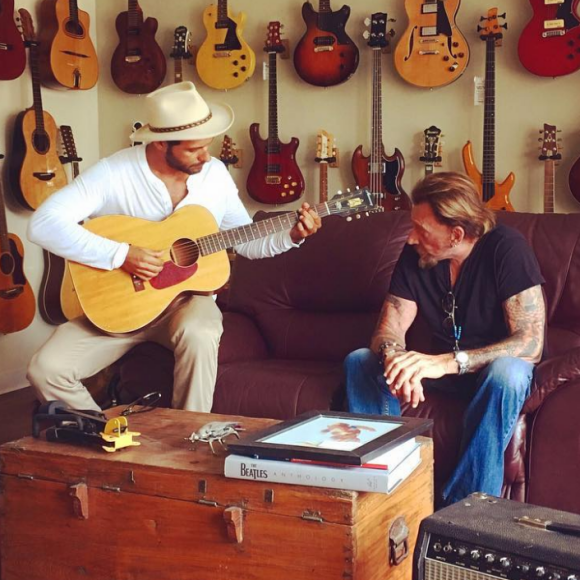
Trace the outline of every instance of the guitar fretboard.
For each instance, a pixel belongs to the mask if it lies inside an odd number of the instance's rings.
[[[279,146],[278,121],[277,87],[277,52],[269,52],[269,109],[268,132],[268,152],[276,153]]]
[[[0,181],[0,253],[4,254],[10,251],[7,223],[5,205],[5,201],[2,186]],[[0,160],[4,158],[4,155],[0,154]]]
[[[382,189],[383,159],[382,160],[383,144],[382,137],[383,133],[382,122],[382,52],[381,48],[373,48],[373,75],[372,118],[371,123],[372,133],[372,137],[369,173],[370,173],[370,190],[374,193],[381,193]]]
[[[227,27],[228,23],[228,19],[227,12],[228,9],[227,4],[227,0],[218,0],[218,7],[216,27],[219,28],[223,27]]]
[[[70,18],[73,22],[78,23],[78,9],[77,0],[69,0],[69,12]]]
[[[330,0],[319,0],[319,13],[327,13],[331,12],[330,4]]]
[[[484,106],[483,155],[482,171],[483,201],[488,202],[495,194],[495,44],[496,40],[492,35],[486,39],[485,94]]]
[[[544,182],[544,213],[554,213],[555,209],[554,203],[555,193],[555,161],[550,159],[545,161]]]
[[[138,30],[141,26],[143,22],[143,14],[137,0],[128,0],[128,25],[129,31],[134,31]]]

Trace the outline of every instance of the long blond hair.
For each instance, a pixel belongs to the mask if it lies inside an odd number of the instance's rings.
[[[475,184],[468,176],[455,172],[440,172],[431,174],[416,184],[411,195],[414,204],[428,203],[439,222],[452,227],[459,226],[463,228],[467,237],[473,239],[478,239],[495,227],[496,217],[492,210],[486,208],[480,197]]]

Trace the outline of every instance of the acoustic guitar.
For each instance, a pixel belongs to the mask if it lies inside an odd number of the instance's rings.
[[[57,325],[81,316],[83,313],[78,300],[66,262],[63,258],[43,249],[44,265],[44,270],[38,297],[39,311],[44,321],[50,324]],[[60,157],[62,164],[70,163],[72,176],[76,178],[79,174],[79,163],[83,160],[78,156],[71,126],[62,125],[60,129],[65,154]]]
[[[569,74],[576,71],[580,68],[580,21],[578,15],[578,7],[580,0],[530,0],[533,11],[533,16],[522,31],[518,44],[518,56],[523,66],[530,72],[540,76],[555,77]]]
[[[151,17],[143,20],[143,13],[137,0],[128,0],[128,10],[119,14],[116,19],[116,28],[119,39],[119,43],[113,54],[111,62],[111,72],[114,83],[123,91],[132,94],[145,94],[153,91],[160,87],[166,75],[166,62],[165,55],[155,39],[158,23],[156,19]]]
[[[174,32],[174,44],[171,52],[170,57],[174,59],[174,83],[178,83],[183,81],[183,67],[182,65],[184,60],[188,60],[192,58],[192,54],[189,49],[189,32],[185,26],[178,26]]]
[[[234,165],[239,162],[239,158],[238,153],[235,148],[235,144],[232,139],[229,135],[225,134],[223,138],[222,143],[221,150],[219,156],[220,162],[221,160],[229,171],[229,165]]]
[[[33,89],[33,107],[18,114],[15,122],[12,153],[10,161],[10,178],[12,190],[19,203],[25,208],[34,210],[53,193],[67,184],[66,174],[57,153],[57,127],[53,118],[48,112],[43,110],[40,83],[38,46],[31,17],[25,9],[18,10],[22,21],[24,36],[29,49],[29,58]]]
[[[317,143],[315,160],[319,165],[319,202],[322,203],[326,202],[328,198],[328,168],[329,164],[337,163],[337,151],[333,135],[321,129],[317,136]]]
[[[202,206],[189,205],[178,210],[160,223],[127,216],[104,216],[90,220],[84,225],[89,231],[113,240],[163,250],[165,263],[162,272],[149,281],[144,281],[120,269],[110,271],[100,270],[73,262],[69,262],[72,279],[85,314],[94,325],[107,332],[124,333],[138,330],[159,317],[175,298],[184,293],[211,293],[224,286],[228,279],[230,268],[226,248],[268,236],[273,233],[291,229],[299,219],[299,212],[294,211],[250,224],[220,232],[211,212]],[[368,191],[358,190],[352,193],[338,194],[326,203],[316,205],[315,209],[322,218],[331,215],[348,216],[377,209]]]
[[[12,80],[17,78],[23,73],[26,66],[26,57],[24,43],[14,20],[14,0],[0,0],[0,80]]]
[[[22,330],[30,325],[35,315],[35,299],[31,288],[24,273],[24,250],[22,242],[18,236],[8,232],[4,199],[2,187],[0,182],[0,334],[13,333]],[[4,159],[4,155],[0,154],[0,159]]]
[[[296,47],[294,54],[294,65],[299,76],[305,81],[313,85],[326,87],[339,84],[349,79],[357,69],[359,61],[359,49],[347,34],[345,29],[347,21],[350,15],[350,7],[345,5],[338,11],[332,11],[330,7],[330,0],[319,0],[319,13],[315,12],[310,2],[305,2],[302,7],[302,16],[306,25],[306,31]]]
[[[405,167],[404,157],[399,149],[395,149],[393,156],[386,156],[382,136],[382,53],[389,50],[389,37],[395,33],[386,29],[388,18],[386,13],[375,13],[366,22],[370,27],[370,32],[366,31],[365,37],[373,54],[372,88],[371,147],[370,156],[366,157],[362,155],[362,145],[357,146],[352,158],[352,170],[358,187],[368,187],[377,198],[378,202],[387,211],[406,210],[411,208],[411,201],[402,186],[401,181]]]
[[[544,124],[544,129],[539,131],[544,135],[539,139],[542,143],[539,159],[544,162],[544,213],[554,213],[555,209],[555,167],[561,159],[560,149],[557,136],[558,131],[555,125]]]
[[[255,54],[242,36],[243,31],[246,20],[246,14],[241,12],[235,18],[228,9],[227,0],[218,0],[217,7],[213,4],[206,8],[203,15],[203,21],[206,31],[206,38],[198,50],[196,60],[197,71],[202,81],[210,87],[221,90],[227,90],[236,88],[243,84],[254,74],[256,62]]]
[[[404,80],[416,86],[432,88],[447,85],[458,79],[466,70],[469,60],[469,46],[465,38],[456,25],[455,20],[460,4],[460,0],[405,0],[405,7],[409,20],[408,26],[397,45],[394,55],[395,68]]]
[[[431,126],[424,130],[423,139],[423,154],[420,156],[419,160],[425,164],[425,177],[433,173],[435,167],[440,167],[442,163],[442,156],[441,129],[435,126]]]
[[[97,82],[99,74],[99,66],[96,52],[89,34],[90,20],[88,13],[78,8],[77,0],[44,0],[40,6],[41,22],[40,45],[40,69],[42,82],[52,88],[64,88],[76,90],[84,90],[92,88]]]
[[[472,145],[470,141],[463,147],[462,154],[464,166],[467,174],[476,184],[480,194],[487,207],[497,210],[515,211],[509,199],[509,194],[515,181],[515,175],[511,172],[502,183],[496,183],[495,176],[495,108],[496,97],[495,84],[495,70],[496,66],[495,51],[496,46],[501,46],[503,35],[500,29],[507,28],[507,24],[499,25],[499,18],[505,19],[505,13],[499,16],[497,8],[491,8],[486,17],[481,17],[480,21],[486,23],[482,26],[478,26],[480,38],[486,42],[485,86],[484,103],[483,148],[483,166],[482,173],[478,170],[474,159]]]
[[[277,55],[285,50],[280,37],[281,22],[270,22],[268,26],[268,33],[264,50],[268,53],[269,65],[269,108],[268,137],[264,141],[260,136],[259,123],[253,123],[250,127],[250,136],[255,155],[254,160],[247,179],[247,191],[252,198],[259,202],[267,204],[280,204],[294,202],[302,196],[305,186],[303,176],[296,162],[295,156],[300,141],[294,136],[289,143],[282,143],[279,138],[278,131],[277,82]]]

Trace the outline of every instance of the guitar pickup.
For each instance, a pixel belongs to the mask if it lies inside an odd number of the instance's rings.
[[[279,176],[275,176],[267,175],[265,179],[266,183],[272,185],[279,185],[281,182],[281,177]]]
[[[45,172],[34,172],[33,175],[36,178],[42,181],[49,181],[55,177],[55,173]]]
[[[563,4],[565,0],[544,0],[544,4],[547,5],[558,5]]]
[[[127,55],[124,60],[128,63],[135,63],[140,61],[142,57],[139,55]]]
[[[559,28],[563,28],[565,27],[565,23],[564,19],[556,19],[554,20],[548,20],[544,21],[544,29],[547,30],[553,30]]]
[[[315,53],[328,52],[330,52],[334,50],[334,47],[332,46],[321,46],[319,47],[315,47],[314,50]]]
[[[219,52],[214,52],[213,55],[214,58],[227,58],[231,56],[230,52],[226,51],[217,51]]]
[[[420,31],[420,35],[424,37],[435,36],[438,34],[436,26],[429,26],[425,27],[421,27]]]
[[[437,13],[438,6],[437,3],[423,3],[422,6],[422,11],[421,9],[422,14],[430,14]]]

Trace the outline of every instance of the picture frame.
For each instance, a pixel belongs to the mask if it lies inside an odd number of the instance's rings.
[[[406,417],[381,415],[367,415],[333,411],[309,411],[297,417],[249,434],[236,441],[228,443],[228,450],[233,453],[250,457],[291,461],[295,459],[351,465],[362,465],[411,438],[425,432],[433,426],[433,420]]]

